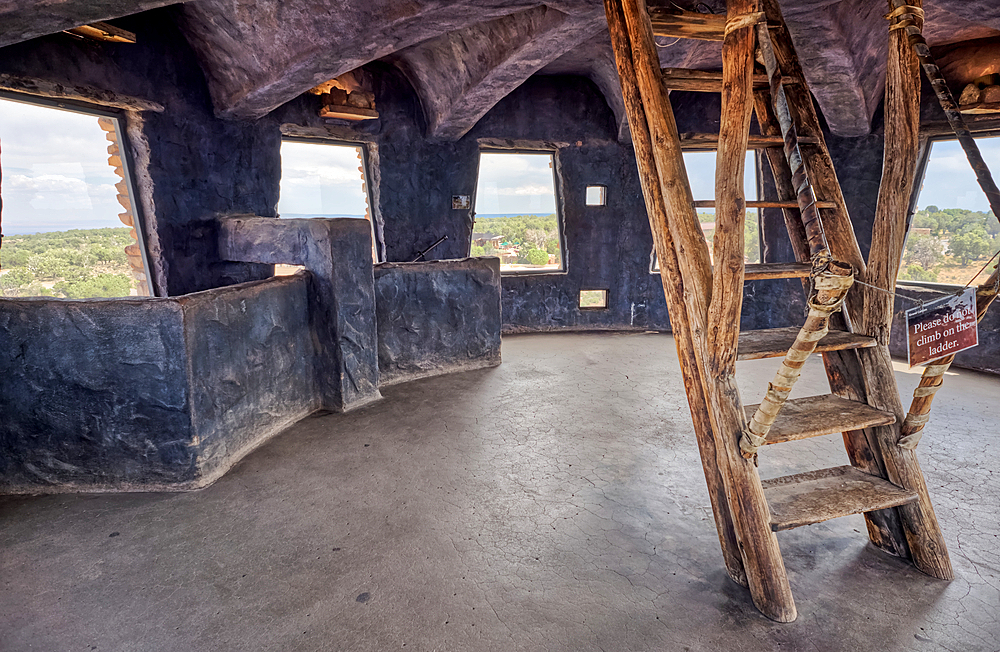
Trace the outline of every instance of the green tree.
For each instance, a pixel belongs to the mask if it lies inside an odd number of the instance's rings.
[[[908,266],[900,272],[899,277],[902,280],[922,281],[937,282],[938,278],[938,273],[934,270],[926,270],[918,264],[913,264]]]
[[[745,261],[751,263],[756,263],[760,261],[760,249],[759,226],[758,217],[756,211],[747,211],[745,220],[744,247]]]
[[[75,299],[97,297],[114,297],[129,296],[132,281],[124,274],[100,274],[96,276],[80,280],[58,282],[53,289],[68,298]]]
[[[46,252],[33,255],[29,257],[26,267],[37,277],[41,279],[57,279],[62,277],[71,272],[71,266],[63,259],[58,255],[52,252]]]
[[[972,231],[952,236],[949,243],[948,253],[957,258],[963,266],[968,264],[972,261],[987,257],[992,251],[992,240],[987,237],[984,231],[977,230]]]
[[[529,264],[536,265],[543,265],[547,264],[549,259],[546,251],[539,249],[532,249],[527,252],[526,257]]]
[[[930,270],[943,259],[943,246],[941,240],[933,236],[919,235],[911,235],[907,243],[905,257],[907,264],[918,264],[926,270]]]
[[[475,257],[481,257],[486,255],[484,246],[473,245],[470,252],[470,256]]]
[[[5,296],[16,296],[16,291],[25,286],[29,285],[34,279],[34,275],[26,269],[22,268],[16,268],[5,271],[0,277],[0,288]]]

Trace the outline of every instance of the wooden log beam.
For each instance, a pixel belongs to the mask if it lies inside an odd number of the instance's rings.
[[[638,87],[653,145],[652,151],[668,214],[672,217],[671,228],[678,253],[678,260],[690,289],[689,298],[694,316],[702,323],[707,317],[712,285],[712,264],[702,230],[692,206],[693,201],[680,147],[676,123],[667,94],[660,78],[660,66],[655,41],[643,0],[621,0]]]
[[[716,14],[688,11],[671,7],[650,9],[649,15],[654,35],[658,37],[681,38],[717,41],[722,41],[725,32],[726,18],[725,14]]]
[[[805,231],[811,258],[829,260],[831,255],[814,190],[799,142],[796,117],[790,109],[788,101],[782,82],[782,71],[778,64],[766,24],[758,27],[760,51],[769,79],[769,89],[778,122],[784,141],[784,152],[791,174],[800,216]]]
[[[725,486],[718,463],[719,453],[709,417],[707,400],[704,393],[692,322],[684,299],[686,287],[668,219],[667,206],[659,180],[651,133],[643,107],[621,0],[605,0],[609,29],[622,89],[625,111],[628,119],[650,225],[660,266],[661,281],[672,318],[672,328],[686,392],[721,547],[727,571],[732,579],[743,586],[748,585]]]
[[[663,68],[662,73],[664,83],[669,90],[721,93],[723,84],[721,71],[706,71],[682,68]],[[754,91],[768,89],[768,80],[766,74],[756,72],[753,76]],[[787,84],[800,83],[802,80],[796,80],[785,76],[782,83]]]
[[[823,359],[832,392],[837,396],[862,403],[867,403],[867,393],[864,387],[864,376],[857,354],[852,350],[823,352]],[[887,553],[904,558],[910,558],[909,549],[898,513],[894,508],[865,514],[866,526],[872,543]],[[852,465],[872,475],[884,478],[888,476],[874,432],[870,429],[844,432],[843,437],[846,450]],[[791,182],[791,173],[783,152],[766,148],[765,152],[774,175],[775,185],[779,200],[794,200],[795,192]],[[800,262],[809,262],[809,251],[804,229],[796,209],[783,209],[783,217],[796,258]],[[768,91],[756,91],[755,96],[755,107],[757,119],[762,134],[781,134]],[[842,314],[832,316],[831,326],[847,331],[848,325]],[[819,169],[830,160],[823,142],[815,154],[824,157]],[[828,189],[831,181],[836,183],[836,178],[826,177],[813,181]],[[827,216],[844,208],[840,203],[834,210],[821,207],[821,215]],[[772,45],[781,45],[780,34],[772,34]],[[795,95],[797,89],[786,89],[786,97]],[[809,291],[808,283],[804,283],[805,291]],[[817,166],[814,162],[811,169],[816,170]],[[786,52],[779,47],[776,52]]]
[[[663,82],[669,90],[721,93],[723,88],[723,73],[719,71],[706,71],[682,68],[662,68],[662,74]],[[768,82],[765,74],[753,74],[753,82],[755,90],[766,88]]]
[[[899,486],[917,493],[918,501],[897,507],[911,557],[917,568],[934,577],[950,579],[954,576],[943,535],[930,500],[925,480],[914,452],[897,446],[904,417],[903,410],[887,348],[889,326],[892,316],[892,303],[865,293],[861,311],[855,311],[861,332],[880,339],[880,347],[857,352],[863,373],[869,405],[896,415],[896,425],[871,428],[869,442],[881,455],[888,479]],[[913,58],[907,53],[909,42],[904,29],[890,30],[886,101],[885,167],[873,235],[884,241],[873,241],[872,255],[869,260],[871,279],[886,289],[894,288],[911,192],[901,193],[899,187],[911,191],[916,162],[919,116],[918,111],[919,83]]]

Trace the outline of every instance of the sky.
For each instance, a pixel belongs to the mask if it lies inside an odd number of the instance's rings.
[[[527,214],[548,215],[555,212],[553,159],[550,153],[527,154],[483,152],[480,156],[475,212],[479,214]]]
[[[305,142],[283,141],[281,145],[282,172],[278,210],[279,215],[288,217],[309,215],[365,217],[367,209],[361,169],[360,148],[354,146],[322,144]]]
[[[119,180],[108,163],[108,141],[99,126],[97,117],[0,99],[0,166],[2,170],[3,232],[9,234],[55,231],[80,228],[123,227],[117,216],[123,210],[117,201],[114,185]]]
[[[968,210],[990,212],[987,199],[977,183],[975,175],[958,141],[950,141],[935,141],[932,146],[931,155],[918,199],[918,208],[923,209],[930,205],[934,205],[940,208],[962,208]],[[977,138],[976,141],[986,163],[994,175],[1000,175],[1000,138]]]

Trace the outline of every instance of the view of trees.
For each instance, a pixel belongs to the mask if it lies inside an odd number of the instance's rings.
[[[7,297],[45,296],[66,298],[109,297],[128,296],[135,285],[130,276],[125,247],[134,242],[127,227],[94,229],[5,236],[0,254],[0,291]]]
[[[1000,247],[1000,223],[991,213],[971,211],[957,208],[944,209],[931,205],[915,213],[905,249],[899,279],[905,280],[959,283],[965,283]]]
[[[493,217],[477,217],[475,223],[475,232],[480,233],[488,233],[502,237],[499,249],[489,246],[472,245],[471,256],[500,256],[506,265],[512,264],[542,266],[549,264],[549,253],[555,256],[554,266],[560,266],[561,258],[557,218],[554,213],[546,216],[524,215]]]

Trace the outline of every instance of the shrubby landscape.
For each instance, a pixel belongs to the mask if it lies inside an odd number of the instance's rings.
[[[66,298],[111,297],[129,296],[134,288],[125,251],[126,246],[133,243],[129,228],[104,228],[19,235],[6,235],[0,250],[0,290],[5,297],[45,296]]]
[[[505,265],[515,264],[537,266],[553,265],[557,267],[561,265],[561,257],[557,219],[555,213],[546,216],[526,215],[491,217],[476,216],[474,232],[489,234],[502,237],[499,248],[488,244],[484,246],[473,243],[471,256],[500,256]],[[554,263],[550,263],[550,254],[554,256]]]
[[[963,209],[943,209],[930,205],[915,214],[907,240],[899,276],[900,280],[927,281],[965,285],[974,275],[1000,247],[1000,223],[991,213],[970,211]]]

